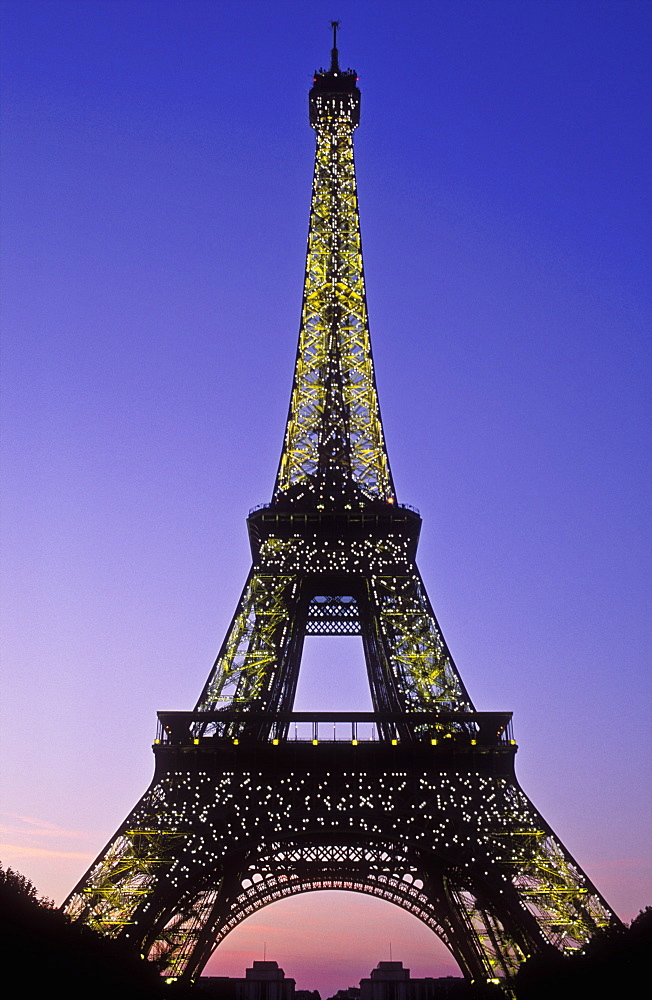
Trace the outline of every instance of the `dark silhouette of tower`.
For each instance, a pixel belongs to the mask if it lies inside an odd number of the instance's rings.
[[[253,565],[213,669],[193,712],[159,712],[155,775],[148,790],[63,905],[69,914],[129,943],[158,964],[165,977],[196,977],[217,943],[244,918],[267,903],[300,891],[335,888],[368,892],[402,906],[424,921],[445,941],[467,977],[509,980],[525,957],[550,947],[573,951],[617,918],[517,784],[510,713],[475,711],[436,620],[415,562],[421,519],[416,510],[397,503],[380,418],[369,335],[353,153],[353,132],[359,122],[360,98],[355,71],[340,69],[335,22],[331,66],[316,73],[309,100],[310,123],[316,132],[316,153],[299,344],[283,449],[272,500],[247,518]],[[361,635],[374,709],[372,713],[292,713],[305,635]]]

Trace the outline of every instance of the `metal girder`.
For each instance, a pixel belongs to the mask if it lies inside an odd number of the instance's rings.
[[[293,632],[292,620],[297,604],[299,582],[296,576],[267,571],[262,564],[252,569],[222,647],[197,705],[198,710],[231,705],[241,706],[243,710],[269,705],[272,694],[272,682],[280,676],[279,667],[287,661]],[[281,699],[277,706],[285,705],[286,699]]]
[[[361,635],[363,631],[357,602],[351,597],[344,595],[340,596],[324,595],[313,597],[308,606],[308,614],[305,631],[305,635]]]

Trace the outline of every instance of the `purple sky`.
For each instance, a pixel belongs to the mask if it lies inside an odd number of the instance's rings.
[[[231,617],[251,561],[244,524],[248,508],[270,498],[281,445],[298,330],[314,145],[306,108],[313,70],[329,61],[328,19],[341,17],[340,61],[358,70],[363,100],[356,152],[371,325],[384,424],[399,500],[419,506],[424,522],[418,562],[446,637],[477,708],[513,710],[520,782],[572,853],[625,920],[650,902],[650,441],[646,391],[650,375],[650,62],[652,10],[648,2],[585,0],[222,2],[3,0],[2,281],[3,531],[2,857],[60,902],[149,784],[156,710],[193,707]],[[330,992],[356,982],[390,952],[421,976],[457,970],[429,931],[399,909],[368,897],[323,893],[290,899],[254,914],[222,944],[208,968],[236,976],[266,949],[303,986]],[[354,708],[367,706],[358,639],[309,645],[298,708]],[[327,704],[319,688],[343,693]]]

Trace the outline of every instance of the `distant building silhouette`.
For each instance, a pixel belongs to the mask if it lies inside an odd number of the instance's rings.
[[[371,973],[369,978],[360,980],[359,1000],[479,1000],[487,998],[504,996],[496,987],[485,983],[475,984],[459,977],[430,978],[414,979],[410,978],[410,970],[404,967],[401,961],[381,961]],[[350,991],[340,991],[344,1000],[344,995]]]
[[[418,1000],[414,988],[422,981],[410,979],[410,970],[403,968],[403,963],[399,961],[381,961],[371,973],[369,978],[360,980],[360,1000]]]
[[[498,986],[484,982],[474,983],[458,977],[411,979],[409,968],[404,968],[402,961],[380,961],[368,978],[360,980],[360,986],[341,989],[328,1000],[504,1000],[504,995]],[[321,1000],[319,992],[315,990],[295,990],[295,979],[287,977],[276,961],[254,961],[252,968],[246,969],[244,978],[214,977],[202,977],[197,980],[195,988],[212,1000]]]
[[[196,984],[198,989],[220,1000],[295,1000],[295,979],[285,977],[285,971],[279,967],[277,961],[254,961],[252,968],[246,969],[244,978],[215,977],[201,977]]]

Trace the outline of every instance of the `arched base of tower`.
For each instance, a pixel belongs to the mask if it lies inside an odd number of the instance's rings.
[[[120,936],[156,963],[165,977],[196,978],[218,942],[250,914],[274,901],[298,893],[322,889],[347,889],[378,896],[414,914],[443,940],[468,978],[510,980],[524,959],[551,946],[564,950],[576,949],[611,918],[608,909],[518,786],[513,771],[514,745],[477,746],[467,741],[416,744],[251,742],[207,742],[157,745],[157,770],[152,784],[112,842],[66,903],[67,911],[111,935]]]

